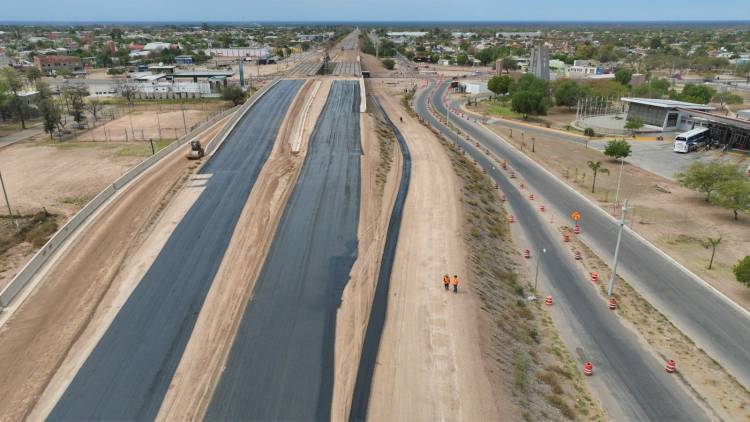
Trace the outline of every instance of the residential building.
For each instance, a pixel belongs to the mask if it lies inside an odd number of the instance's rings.
[[[82,61],[79,57],[71,56],[61,56],[55,55],[43,56],[34,56],[34,65],[46,74],[55,74],[62,69],[66,69],[72,72],[83,71]]]

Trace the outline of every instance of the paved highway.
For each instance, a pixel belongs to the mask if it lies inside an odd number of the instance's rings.
[[[204,191],[175,229],[168,241],[73,380],[49,416],[49,420],[154,420],[183,352],[212,281],[221,262],[237,221],[259,172],[270,153],[282,120],[302,81],[281,81],[251,108],[215,155],[203,168],[201,173],[211,174]]]
[[[654,247],[641,241],[629,229],[623,232],[618,268],[618,273],[627,279],[647,300],[668,317],[671,321],[742,383],[746,388],[750,387],[750,315],[745,311],[667,258]],[[473,137],[495,154],[503,158],[530,183],[535,191],[541,194],[557,208],[562,215],[569,215],[574,210],[579,210],[582,214],[583,239],[604,259],[611,263],[616,240],[616,223],[594,205],[567,188],[564,183],[545,171],[511,146],[499,140],[497,136],[472,121],[452,117],[451,122]],[[445,106],[437,99],[434,105],[439,113],[445,114]],[[447,83],[441,86],[441,93],[447,87]]]
[[[286,207],[250,301],[247,305],[225,367],[205,416],[207,420],[329,420],[333,385],[333,360],[336,312],[358,250],[357,236],[360,202],[360,167],[359,84],[355,81],[335,81],[310,140],[310,146],[296,186]]]
[[[606,386],[600,393],[607,410],[613,419],[641,420],[708,420],[705,413],[677,383],[675,377],[665,373],[663,363],[642,346],[635,334],[625,327],[615,313],[608,310],[605,303],[583,275],[559,240],[559,235],[551,229],[531,203],[490,160],[469,143],[449,131],[432,116],[427,109],[427,102],[430,97],[438,111],[445,111],[440,102],[440,91],[434,91],[430,94],[423,90],[418,93],[415,104],[417,111],[426,121],[462,147],[473,158],[477,161],[500,186],[533,248],[544,247],[548,250],[541,263],[544,274],[554,275],[550,286],[556,299],[556,305],[564,315],[567,323],[574,327],[577,343],[583,346],[582,357],[594,363],[596,386]],[[523,173],[521,164],[511,163],[516,171]],[[502,158],[511,158],[503,154]]]

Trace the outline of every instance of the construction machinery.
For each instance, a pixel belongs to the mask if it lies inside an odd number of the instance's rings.
[[[205,154],[205,152],[199,140],[192,140],[190,143],[190,150],[187,156],[188,159],[198,159],[202,158]]]

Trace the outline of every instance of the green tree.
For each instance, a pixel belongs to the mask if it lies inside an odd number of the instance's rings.
[[[395,66],[395,62],[393,59],[385,58],[387,59],[382,59],[381,61],[384,67],[389,70],[393,70]]]
[[[547,99],[542,95],[529,91],[519,91],[513,94],[511,102],[511,109],[516,112],[523,114],[523,118],[527,119],[529,115],[546,115],[548,104]]]
[[[722,239],[720,235],[718,238],[713,238],[709,237],[705,238],[702,242],[705,249],[711,248],[712,251],[709,263],[707,269],[711,270],[714,259],[717,246],[721,243]]]
[[[89,94],[88,89],[84,86],[69,86],[63,89],[63,95],[69,107],[70,113],[73,117],[75,122],[80,126],[85,118],[84,112],[85,108],[85,99]]]
[[[650,80],[646,83],[637,87],[633,88],[632,95],[637,97],[650,98],[662,98],[667,95],[670,87],[670,85],[668,81],[664,79],[658,79],[654,80]]]
[[[623,159],[631,155],[631,147],[629,143],[623,139],[624,140],[613,140],[608,142],[605,147],[604,155],[617,159]]]
[[[584,131],[584,135],[589,137],[591,138],[595,136],[596,134],[594,129],[589,127],[586,127]]]
[[[518,65],[516,60],[511,57],[506,57],[504,58],[503,58],[501,63],[502,65],[502,69],[509,73],[511,69],[512,70],[516,70],[518,69]]]
[[[42,71],[35,67],[30,67],[26,72],[26,77],[28,81],[32,84],[34,84],[39,80],[42,78]]]
[[[676,98],[681,101],[691,102],[701,104],[707,104],[715,94],[717,92],[712,88],[706,85],[686,84],[681,93]]]
[[[624,128],[630,130],[632,134],[633,133],[634,133],[640,129],[644,126],[643,121],[638,118],[633,118],[627,120],[624,126]]]
[[[488,89],[497,95],[503,95],[508,93],[510,89],[512,83],[512,79],[507,75],[502,75],[500,76],[493,76],[488,82]]]
[[[464,53],[462,53],[458,55],[456,59],[456,63],[460,66],[463,66],[467,64],[469,60],[468,55]]]
[[[27,112],[27,106],[21,97],[21,92],[24,86],[24,82],[18,72],[13,67],[3,67],[0,71],[0,86],[10,94],[8,100],[10,108],[12,109],[21,123],[22,129],[26,128],[25,124]]]
[[[633,71],[629,69],[625,68],[619,68],[615,73],[615,80],[621,84],[624,85],[628,85],[632,79]]]
[[[56,76],[60,76],[66,79],[70,78],[72,76],[72,72],[67,68],[62,68],[56,71]]]
[[[555,100],[555,104],[559,106],[566,106],[570,109],[577,104],[579,99],[585,96],[585,91],[575,80],[565,80],[556,86],[553,93]]]
[[[750,287],[750,256],[746,256],[737,262],[733,267],[733,272],[735,276],[737,281]]]
[[[60,127],[62,116],[59,108],[51,98],[44,98],[37,101],[37,106],[42,117],[43,123],[44,131],[50,135],[50,139],[52,139],[54,132]]]
[[[738,215],[740,211],[746,211],[750,210],[750,182],[739,178],[724,181],[716,185],[716,194],[711,198],[711,202],[722,207],[732,211],[735,220],[738,220]]]
[[[229,85],[221,90],[222,99],[226,101],[230,101],[236,106],[241,104],[245,101],[246,94],[240,86],[236,85]]]
[[[694,189],[706,194],[706,202],[710,201],[712,193],[717,190],[718,185],[724,182],[732,180],[741,179],[743,176],[734,164],[724,164],[715,161],[707,163],[697,162],[692,164],[683,171],[676,174],[676,180],[683,186]]]
[[[601,161],[588,161],[587,163],[588,167],[593,171],[592,193],[595,193],[595,185],[598,172],[604,174],[609,174],[609,170],[607,168],[603,167]]]

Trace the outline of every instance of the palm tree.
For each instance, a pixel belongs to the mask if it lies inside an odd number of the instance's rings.
[[[703,246],[708,249],[708,248],[712,248],[712,252],[708,268],[707,269],[711,270],[712,268],[712,264],[714,259],[715,253],[717,247],[721,242],[722,239],[720,235],[720,237],[716,238],[707,237],[703,242]]]
[[[592,193],[595,193],[595,188],[596,178],[598,173],[609,174],[609,169],[602,167],[602,163],[599,161],[588,161],[588,166],[593,172]]]

